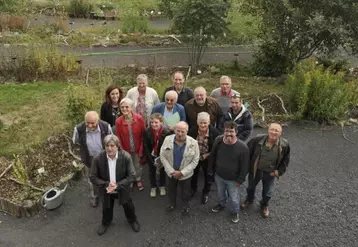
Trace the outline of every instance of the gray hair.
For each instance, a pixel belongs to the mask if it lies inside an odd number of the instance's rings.
[[[104,141],[104,146],[107,146],[112,142],[118,147],[116,148],[120,148],[120,143],[119,139],[116,135],[112,134],[105,136],[104,140],[103,143]]]
[[[136,83],[137,82],[141,80],[145,81],[147,86],[148,82],[148,76],[145,74],[139,74],[136,79]]]
[[[87,113],[86,111],[85,118],[85,122],[89,116],[94,116],[98,122],[99,118],[99,116],[97,112],[95,111],[88,111]]]
[[[210,121],[210,114],[209,114],[206,112],[201,112],[199,113],[198,113],[197,117],[197,121],[201,121],[203,120],[211,122]]]
[[[188,124],[184,121],[181,121],[177,123],[174,128],[175,128],[175,129],[179,127],[179,128],[182,127],[186,128],[186,132],[187,130],[188,132],[189,128]]]
[[[132,107],[134,106],[134,102],[129,98],[126,97],[124,98],[120,101],[120,106],[123,104],[127,104],[131,107]]]
[[[194,90],[194,96],[197,92],[198,91],[204,91],[205,94],[207,94],[206,89],[204,87],[200,86],[198,88],[197,86]]]
[[[228,81],[231,85],[232,83],[231,78],[229,76],[223,75],[222,77],[221,75],[220,82],[223,81]]]
[[[178,93],[176,91],[172,90],[171,90],[165,93],[165,98],[166,100],[167,96],[171,95],[175,96],[176,100],[178,100]]]

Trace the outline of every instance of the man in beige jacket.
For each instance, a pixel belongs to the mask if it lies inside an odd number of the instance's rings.
[[[166,137],[160,151],[160,160],[168,176],[168,193],[170,204],[167,209],[167,212],[172,212],[175,208],[176,204],[177,190],[178,184],[181,190],[181,198],[183,203],[182,212],[183,216],[189,216],[189,200],[191,196],[191,180],[194,170],[198,163],[200,153],[198,144],[196,140],[189,136],[187,136],[188,128],[188,124],[182,121],[174,127],[174,134]]]

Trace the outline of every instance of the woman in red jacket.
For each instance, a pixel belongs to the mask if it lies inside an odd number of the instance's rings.
[[[120,108],[122,115],[116,120],[115,125],[116,135],[119,139],[121,148],[131,154],[131,155],[136,172],[136,182],[138,190],[142,191],[144,189],[142,181],[142,167],[140,163],[140,160],[143,155],[143,136],[145,129],[145,125],[143,117],[132,110],[133,102],[130,98],[123,98],[120,103]]]

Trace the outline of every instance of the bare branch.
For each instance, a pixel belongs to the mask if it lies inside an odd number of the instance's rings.
[[[13,164],[12,163],[1,173],[0,178],[0,179],[11,169]]]
[[[263,102],[267,100],[268,99],[261,100],[260,102],[260,98],[258,95],[257,99],[257,103],[260,108],[262,111],[262,121],[265,122],[265,108],[260,104]]]
[[[339,124],[341,124],[341,128],[342,134],[344,139],[353,144],[355,144],[355,142],[351,140],[349,140],[346,136],[346,135],[344,131],[344,122],[343,121]]]
[[[10,180],[15,182],[16,183],[20,184],[21,185],[28,186],[33,189],[38,191],[45,192],[45,190],[37,187],[31,184],[22,182],[17,180],[13,178],[10,178]]]
[[[279,97],[276,93],[272,94],[275,96],[280,100],[281,104],[282,107],[285,113],[285,114],[289,114],[284,105],[284,103],[281,97]]]

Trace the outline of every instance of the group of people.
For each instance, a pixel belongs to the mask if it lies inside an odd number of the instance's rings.
[[[158,190],[161,197],[168,194],[169,204],[166,210],[169,214],[177,208],[177,191],[179,186],[181,193],[181,214],[187,217],[190,213],[190,199],[195,197],[198,187],[198,175],[201,169],[204,175],[204,185],[200,198],[203,205],[209,201],[209,194],[212,183],[216,183],[219,201],[212,211],[218,212],[225,208],[229,201],[231,205],[231,221],[235,223],[239,222],[239,211],[251,205],[254,201],[256,185],[262,180],[263,187],[261,205],[263,217],[269,217],[268,204],[273,192],[274,183],[285,171],[289,163],[290,151],[288,142],[281,137],[282,127],[277,123],[270,123],[267,134],[257,136],[248,141],[253,129],[253,117],[241,98],[240,93],[232,89],[231,77],[225,76],[220,77],[220,88],[214,89],[208,97],[205,88],[200,86],[192,90],[185,86],[184,74],[176,71],[173,75],[173,86],[166,88],[161,103],[156,91],[148,85],[148,77],[144,74],[137,75],[137,86],[132,88],[125,94],[119,86],[109,86],[105,93],[105,101],[102,105],[100,115],[94,111],[86,112],[85,121],[74,127],[73,142],[79,144],[81,159],[85,165],[91,192],[91,205],[97,208],[100,198],[102,203],[102,223],[97,230],[98,235],[103,235],[113,219],[113,206],[116,198],[123,207],[127,220],[136,233],[140,230],[130,192],[134,186],[140,191],[144,191],[143,176],[143,168],[148,166],[150,186],[150,197],[155,198]],[[239,188],[248,175],[247,198],[241,202]]]

